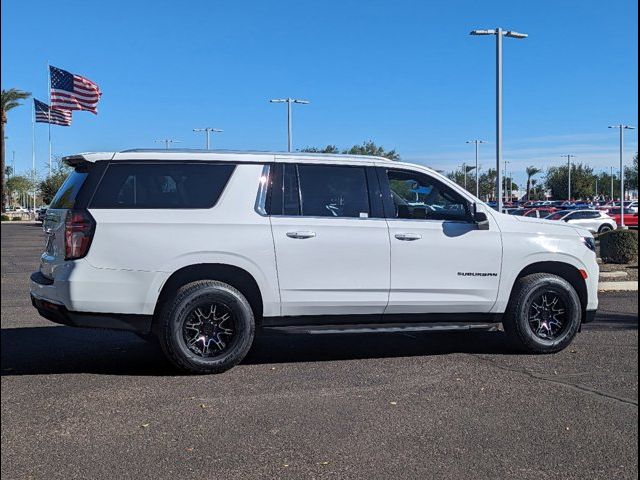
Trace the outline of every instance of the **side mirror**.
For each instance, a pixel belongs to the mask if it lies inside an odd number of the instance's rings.
[[[488,217],[486,213],[478,211],[477,203],[473,203],[471,206],[471,212],[473,220],[476,224],[479,230],[490,230],[490,225]]]

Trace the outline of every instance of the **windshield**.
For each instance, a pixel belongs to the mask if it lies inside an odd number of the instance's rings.
[[[559,220],[566,216],[569,212],[563,211],[562,212],[558,212],[550,215],[546,217],[545,218],[549,220]]]

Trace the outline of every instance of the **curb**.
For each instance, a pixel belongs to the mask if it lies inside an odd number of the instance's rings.
[[[598,292],[606,292],[629,291],[638,291],[638,281],[624,281],[622,282],[600,282],[598,286]]]

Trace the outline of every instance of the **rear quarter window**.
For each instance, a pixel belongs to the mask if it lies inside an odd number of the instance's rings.
[[[89,173],[83,172],[73,171],[66,179],[54,197],[50,204],[50,209],[70,209],[74,207],[76,198],[85,181]]]
[[[91,202],[90,207],[100,209],[205,209],[213,207],[217,202],[225,188],[235,168],[234,164],[202,163],[150,163],[140,164],[119,162],[109,164]]]

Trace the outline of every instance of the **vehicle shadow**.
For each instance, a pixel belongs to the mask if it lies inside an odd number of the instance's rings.
[[[0,372],[2,376],[77,373],[88,373],[110,375],[133,375],[152,376],[181,375],[164,357],[158,345],[152,342],[147,342],[128,332],[87,329],[59,326],[45,327],[13,328],[1,329]],[[496,354],[515,353],[509,346],[502,332],[470,332],[434,333],[393,333],[326,335],[261,333],[257,335],[252,348],[242,364],[290,363],[436,355],[460,352]]]
[[[600,312],[599,316],[606,316],[606,321],[595,320],[595,322],[584,325],[584,330],[593,330],[597,331],[612,330],[638,330],[638,314],[631,314],[607,312]]]
[[[128,332],[88,329],[58,326],[1,329],[0,372],[1,376],[77,373],[153,376],[182,375],[164,357],[158,345],[152,342],[147,342]],[[250,351],[242,364],[249,365],[277,363],[292,363],[441,355],[456,353],[467,353],[501,355],[519,353],[511,347],[503,331],[465,331],[461,332],[432,332],[340,334],[290,334],[259,332]],[[638,330],[638,314],[606,313],[605,318],[599,317],[595,322],[584,327],[589,330]]]

